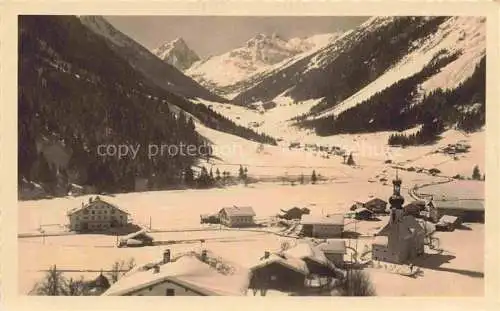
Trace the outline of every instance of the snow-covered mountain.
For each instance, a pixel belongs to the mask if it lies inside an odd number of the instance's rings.
[[[345,33],[330,44],[285,66],[281,66],[260,76],[248,89],[237,96],[234,100],[244,105],[258,101],[269,101],[286,91],[293,99],[300,101],[325,97],[325,106],[337,106],[372,83],[380,85],[377,89],[379,91],[402,79],[422,70],[438,54],[442,57],[454,54],[459,56],[445,67],[440,75],[435,76],[422,86],[430,91],[438,87],[453,87],[471,75],[475,67],[485,54],[485,19],[478,17],[374,17],[352,30]]]
[[[152,52],[162,60],[182,71],[186,70],[194,63],[200,60],[200,57],[192,50],[188,46],[182,38],[178,38],[173,41],[168,42],[153,50]]]
[[[334,40],[339,34],[336,33],[332,34],[322,34],[309,37],[299,38],[285,39],[276,34],[267,35],[265,34],[259,34],[249,40],[242,46],[221,55],[213,56],[195,63],[186,71],[186,74],[192,77],[206,87],[216,92],[226,95],[230,92],[234,92],[238,90],[238,86],[246,85],[245,81],[255,75],[277,66],[284,64],[291,59],[312,51],[322,48]]]
[[[172,65],[162,61],[150,51],[117,29],[101,16],[91,16],[83,15],[78,17],[83,24],[95,33],[105,38],[109,46],[119,55],[130,63],[132,67],[140,72],[145,76],[153,81],[160,87],[168,91],[179,95],[183,97],[192,98],[196,97],[221,102],[227,101],[225,99],[212,93],[184,74]]]

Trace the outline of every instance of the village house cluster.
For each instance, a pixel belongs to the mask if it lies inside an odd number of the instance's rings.
[[[172,296],[243,295],[274,290],[292,295],[319,294],[332,289],[335,283],[342,279],[351,263],[344,260],[349,248],[346,244],[345,219],[352,219],[356,222],[373,220],[380,216],[388,216],[388,222],[374,234],[370,250],[372,262],[382,262],[394,264],[407,264],[423,254],[433,232],[437,230],[451,231],[463,221],[484,221],[484,207],[472,205],[463,206],[442,200],[416,200],[404,205],[405,200],[401,194],[402,181],[397,176],[393,181],[393,192],[388,201],[375,197],[355,201],[348,214],[313,215],[308,208],[295,207],[283,211],[275,218],[289,229],[284,233],[295,234],[297,244],[275,251],[263,251],[262,258],[255,258],[255,263],[246,268],[236,267],[232,264],[226,264],[223,259],[214,256],[204,249],[200,253],[188,252],[172,257],[170,249],[165,250],[162,260],[134,268],[106,290],[104,295],[161,295]],[[130,226],[129,213],[97,196],[68,213],[71,229],[78,232],[99,231]],[[200,223],[216,224],[230,228],[241,228],[259,226],[255,218],[256,214],[251,206],[234,206],[222,207],[217,213],[200,215]],[[117,247],[130,247],[155,245],[154,238],[146,227],[117,239]]]
[[[337,243],[316,245],[306,242],[300,242],[287,250],[272,252],[266,250],[261,258],[256,258],[255,264],[245,268],[225,263],[223,259],[216,257],[204,249],[200,253],[194,252],[187,252],[172,256],[170,249],[166,249],[161,260],[136,267],[128,272],[108,289],[103,295],[108,296],[245,296],[252,292],[265,292],[269,290],[275,290],[292,294],[302,294],[306,292],[318,292],[325,288],[331,288],[335,281],[343,277],[344,272],[336,267],[336,261],[345,251],[345,244],[342,240]]]

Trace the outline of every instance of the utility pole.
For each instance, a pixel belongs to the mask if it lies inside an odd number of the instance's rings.
[[[151,232],[152,228],[152,218],[150,215],[149,220],[149,229]]]

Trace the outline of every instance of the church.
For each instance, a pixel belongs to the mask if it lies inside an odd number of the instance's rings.
[[[381,261],[400,264],[408,261],[423,254],[424,248],[425,230],[413,215],[405,215],[403,208],[404,200],[400,193],[402,181],[397,177],[393,182],[393,195],[389,198],[390,208],[390,218],[388,224],[385,226],[376,234],[374,242],[372,245],[372,260]]]

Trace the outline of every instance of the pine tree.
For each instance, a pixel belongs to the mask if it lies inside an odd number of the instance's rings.
[[[194,173],[191,167],[189,165],[184,171],[184,180],[187,186],[192,186],[194,182]]]
[[[213,182],[215,180],[214,177],[213,171],[211,167],[209,175],[210,181],[211,182]]]
[[[481,174],[478,166],[477,165],[475,166],[474,167],[472,175],[472,179],[476,180],[480,180],[481,178]]]
[[[241,180],[244,179],[244,170],[242,166],[243,165],[240,165],[239,172],[239,177]]]
[[[316,184],[317,180],[317,178],[315,170],[314,169],[311,176],[311,180],[312,184]]]
[[[218,169],[217,167],[216,172],[216,180],[219,181],[221,179],[219,167]]]
[[[355,163],[353,159],[352,153],[351,152],[347,160],[347,165],[355,165]]]

